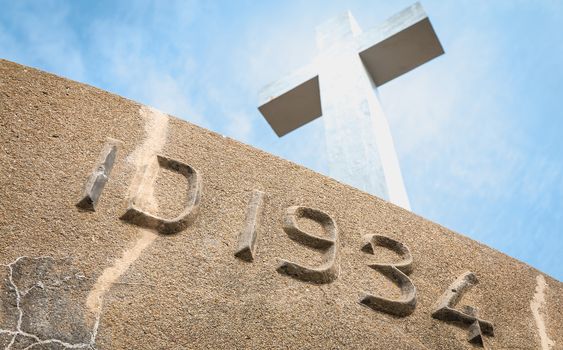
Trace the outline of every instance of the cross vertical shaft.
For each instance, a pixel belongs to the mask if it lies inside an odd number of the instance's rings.
[[[317,44],[320,52],[314,64],[317,68],[319,79],[319,85],[330,176],[338,180],[390,201],[406,209],[410,209],[409,203],[388,125],[376,93],[376,89],[358,54],[354,38],[361,34],[361,30],[349,12],[322,25],[317,28]]]
[[[276,133],[280,137],[321,116],[324,120],[329,173],[331,177],[389,201],[406,209],[411,210],[389,127],[377,94],[378,87],[444,53],[443,49],[426,14],[420,4],[416,3],[393,16],[376,28],[363,33],[351,14],[347,13],[323,24],[317,28],[317,44],[319,53],[312,63],[281,80],[268,86],[262,91],[260,111]]]

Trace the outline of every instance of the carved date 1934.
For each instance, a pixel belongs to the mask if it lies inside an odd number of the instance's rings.
[[[283,258],[277,268],[278,272],[298,280],[316,284],[325,284],[333,282],[338,278],[338,263],[339,231],[335,220],[323,210],[302,206],[292,206],[287,208],[283,217],[282,227],[289,239],[321,253],[322,262],[317,266],[306,266]],[[158,166],[178,173],[187,178],[187,204],[177,217],[170,219],[162,218],[143,209],[143,182],[154,181],[157,172],[149,170],[150,164],[146,166],[143,179],[138,189],[138,193],[131,199],[127,210],[120,218],[126,222],[166,234],[177,233],[187,228],[194,220],[198,214],[202,188],[202,181],[200,173],[190,165],[158,154],[156,158]],[[368,265],[398,285],[402,295],[396,299],[390,299],[364,291],[359,303],[372,309],[401,317],[411,315],[415,310],[417,302],[417,290],[413,282],[408,276],[413,271],[413,259],[409,248],[404,244],[392,238],[380,235],[366,235],[361,250],[369,254],[374,254],[377,246],[392,250],[402,257],[401,261],[395,263],[375,262]],[[455,280],[439,299],[431,317],[439,320],[456,323],[469,328],[468,342],[485,347],[483,334],[493,336],[493,324],[478,317],[476,308],[467,306],[461,311],[454,308],[466,291],[478,282],[476,276],[470,272],[466,272]],[[94,212],[115,162],[119,141],[109,139],[85,185],[84,192],[76,206]],[[241,260],[252,262],[256,256],[257,233],[264,203],[265,192],[253,189],[246,215],[245,225],[240,233],[238,247],[234,255]],[[312,220],[323,226],[324,235],[320,236],[307,232],[299,227],[298,222],[301,218]]]

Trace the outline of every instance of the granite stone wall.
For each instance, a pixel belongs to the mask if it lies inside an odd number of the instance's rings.
[[[563,349],[563,284],[523,263],[382,200],[287,161],[115,95],[7,61],[0,61],[0,348],[19,349],[217,349],[222,348],[315,349]]]

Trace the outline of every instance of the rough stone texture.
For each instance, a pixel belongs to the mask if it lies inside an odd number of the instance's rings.
[[[11,349],[17,350],[21,349],[25,349],[30,346],[38,342],[35,339],[31,337],[19,334],[15,337],[13,345],[12,344]],[[35,348],[39,347],[39,345],[36,345]]]
[[[0,266],[0,280],[1,284],[0,291],[0,300],[2,301],[0,305],[0,329],[15,329],[17,325],[18,316],[15,290],[9,280],[10,270],[8,266]],[[0,339],[2,339],[1,332],[0,334]]]
[[[0,348],[5,349],[11,341],[13,336],[9,334],[4,334],[0,333]]]
[[[89,343],[93,325],[87,325],[85,321],[83,300],[85,300],[92,286],[81,272],[76,270],[68,259],[60,260],[40,257],[42,258],[23,258],[13,265],[13,280],[19,291],[20,297],[20,307],[23,315],[21,329],[26,332],[37,336],[42,339],[55,338],[68,343]]]
[[[393,205],[304,168],[107,92],[5,61],[0,61],[0,265],[0,347],[35,349],[94,348],[103,349],[286,348],[472,349],[478,346],[468,342],[468,327],[431,318],[431,313],[441,295],[463,272],[472,271],[480,282],[464,293],[456,308],[463,311],[466,304],[479,310],[479,317],[494,323],[494,336],[483,336],[486,346],[493,349],[563,349],[563,284],[516,260]],[[322,264],[322,253],[290,239],[283,228],[283,217],[290,206],[307,206],[329,214],[338,227],[337,279],[327,284],[307,283],[275,271],[282,258],[315,268]],[[148,167],[153,166],[158,178],[143,185],[144,201],[137,204],[152,214],[174,219],[189,201],[185,177],[158,167],[156,153],[190,165],[200,173],[203,186],[199,212],[193,223],[181,232],[163,235],[121,220]],[[407,317],[396,317],[359,304],[364,293],[399,299],[400,288],[368,265],[401,261],[401,257],[383,247],[374,247],[374,255],[362,251],[366,234],[384,235],[408,246],[414,260],[409,277],[417,288],[416,310]],[[108,137],[123,142],[110,176],[94,212],[79,210],[75,205]],[[254,189],[265,192],[253,262],[235,258],[240,232],[244,229],[248,201]],[[305,217],[297,219],[299,227],[312,235],[327,238],[321,224]],[[23,314],[18,327],[19,309]]]

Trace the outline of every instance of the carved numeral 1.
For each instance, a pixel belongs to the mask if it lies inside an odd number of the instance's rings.
[[[403,257],[402,262],[391,264],[379,263],[375,263],[368,265],[372,268],[379,271],[399,286],[401,291],[401,298],[394,300],[366,293],[361,298],[360,303],[374,309],[398,316],[404,317],[409,315],[415,310],[416,304],[416,289],[413,283],[407,275],[412,271],[412,257],[409,248],[402,243],[385,236],[377,235],[368,235],[364,237],[365,244],[361,250],[374,254],[376,245],[388,248],[394,251]]]
[[[96,166],[86,182],[84,192],[82,197],[76,206],[82,209],[94,211],[103,190],[107,182],[115,161],[118,148],[122,141],[112,139],[108,139],[100,155]]]
[[[172,219],[165,219],[150,213],[146,212],[136,205],[142,201],[144,182],[152,180],[147,167],[143,179],[143,183],[140,184],[138,193],[131,199],[128,209],[120,218],[133,224],[144,227],[154,229],[163,234],[169,234],[181,231],[190,225],[196,217],[199,210],[199,205],[201,194],[201,179],[199,173],[189,165],[157,154],[158,163],[160,167],[165,168],[183,175],[187,178],[188,182],[187,196],[188,198],[186,207],[178,216]]]
[[[277,269],[278,273],[283,273],[300,280],[321,284],[333,282],[337,277],[337,271],[336,260],[337,252],[338,230],[335,221],[327,214],[317,209],[300,206],[292,206],[287,209],[283,221],[283,228],[289,238],[304,245],[322,252],[322,264],[317,267],[308,267],[289,261],[283,259]],[[315,221],[321,224],[328,238],[319,237],[305,232],[297,227],[297,218],[307,218]]]
[[[478,282],[477,277],[471,272],[465,272],[452,283],[439,299],[433,312],[431,317],[448,322],[455,322],[469,327],[468,341],[480,345],[484,347],[484,341],[482,334],[494,336],[493,324],[491,322],[478,318],[476,309],[467,305],[462,312],[453,308],[459,302],[465,292]]]
[[[257,234],[257,230],[261,214],[263,203],[264,192],[257,190],[253,190],[251,199],[248,206],[248,209],[245,220],[245,226],[239,237],[238,249],[235,254],[236,257],[246,261],[253,261],[255,253],[255,245]]]

